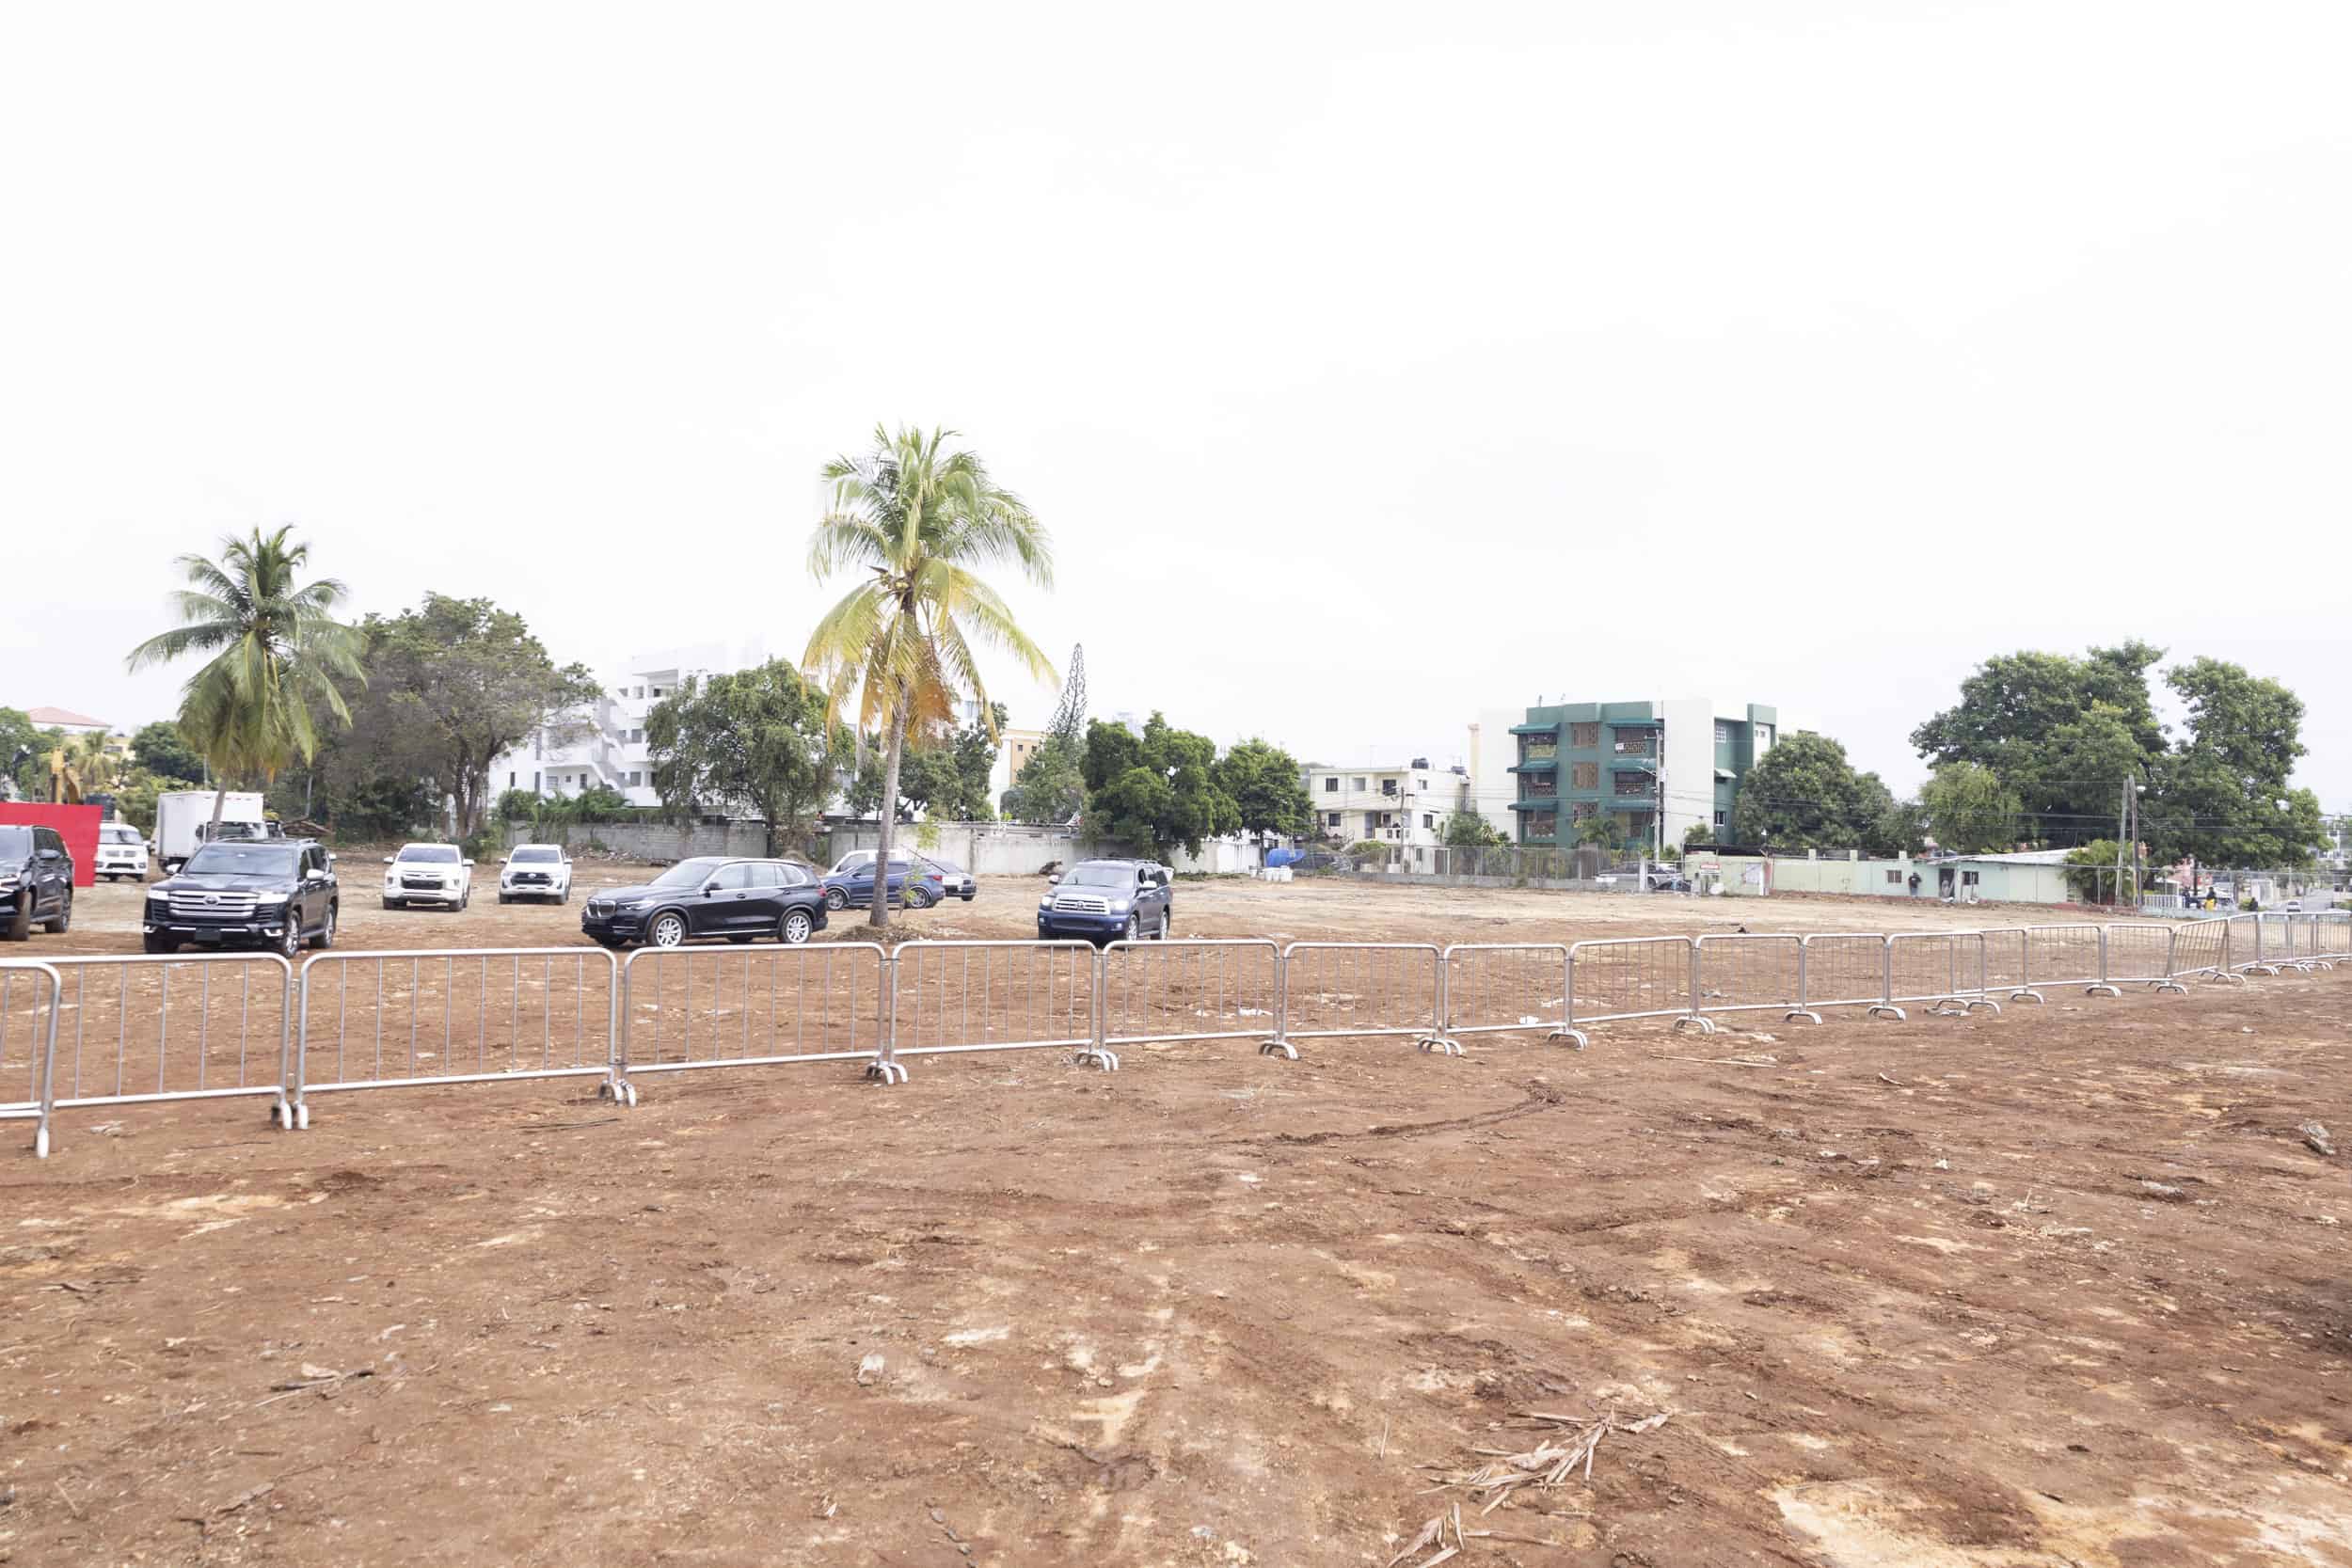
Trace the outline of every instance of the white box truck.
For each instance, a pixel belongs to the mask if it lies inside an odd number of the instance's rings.
[[[175,875],[201,842],[212,818],[216,793],[211,789],[165,793],[157,797],[154,853],[166,875]],[[262,796],[257,792],[230,791],[222,803],[222,823],[238,823],[256,834],[266,832]]]

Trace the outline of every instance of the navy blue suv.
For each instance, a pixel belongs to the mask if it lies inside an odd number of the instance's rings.
[[[24,942],[37,921],[51,934],[63,934],[70,927],[73,895],[73,863],[56,829],[43,826],[0,825],[0,940]]]
[[[1154,862],[1127,860],[1100,860],[1082,863],[1069,869],[1043,897],[1038,911],[1039,939],[1083,938],[1103,944],[1113,941],[1167,940],[1173,914],[1169,869]]]

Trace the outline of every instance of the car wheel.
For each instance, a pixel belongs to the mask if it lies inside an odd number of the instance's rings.
[[[810,915],[805,910],[787,911],[780,923],[779,941],[787,945],[803,945],[812,934],[813,923]]]
[[[497,896],[497,901],[501,906],[508,905],[511,901],[510,895],[501,891]]]
[[[1163,910],[1158,918],[1152,935],[1152,941],[1165,942],[1168,940],[1170,928],[1170,916],[1168,911]]]
[[[683,916],[674,911],[667,911],[657,917],[647,927],[647,938],[651,945],[660,948],[674,948],[681,945],[686,939],[687,929]]]
[[[825,891],[824,901],[827,908],[837,912],[848,908],[848,898],[846,893],[838,888],[830,888]]]
[[[167,955],[177,952],[180,944],[177,940],[164,935],[145,934],[142,941],[143,952],[151,955]]]
[[[330,903],[322,928],[310,941],[310,944],[313,949],[322,951],[331,948],[335,938],[338,920],[338,909]]]
[[[970,902],[974,900],[976,896],[976,892],[972,891],[965,891],[961,895],[961,899],[966,902]]]
[[[561,905],[568,905],[569,899],[569,889],[567,885],[557,897],[556,901]]]
[[[1120,940],[1131,942],[1138,940],[1140,927],[1138,916],[1131,913],[1126,919],[1121,934]]]
[[[292,917],[291,913],[278,938],[273,946],[273,950],[291,963],[298,958],[304,940],[300,931],[299,921]]]
[[[29,894],[21,898],[16,913],[4,924],[0,924],[0,940],[11,942],[24,942],[28,940],[31,931],[30,904]]]
[[[926,889],[918,887],[907,893],[904,899],[906,907],[915,910],[929,909],[933,902],[932,895]]]
[[[469,888],[462,894],[455,907],[457,911],[462,911],[469,906],[470,892]]]
[[[72,913],[72,895],[69,889],[56,915],[44,924],[44,930],[49,934],[55,935],[67,933],[70,926]]]
[[[387,896],[382,902],[383,909],[387,911],[397,911],[405,908],[405,904]]]

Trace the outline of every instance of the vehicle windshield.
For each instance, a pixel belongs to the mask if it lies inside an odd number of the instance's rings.
[[[513,853],[512,860],[516,863],[552,863],[560,860],[560,852],[555,848],[544,847],[520,847]]]
[[[199,875],[224,875],[282,878],[294,876],[300,852],[290,846],[255,843],[216,843],[204,846],[195,851],[183,867],[185,873]]]
[[[20,826],[0,826],[0,857],[18,860],[31,853],[31,829]]]
[[[115,844],[138,844],[142,842],[141,835],[135,828],[125,826],[109,826],[102,829],[102,839],[105,842]]]
[[[408,845],[400,851],[398,859],[405,862],[452,864],[460,863],[461,857],[456,847],[444,845]]]
[[[964,874],[961,868],[953,863],[942,861],[933,861],[929,863],[937,870],[946,875],[960,877]]]
[[[1130,867],[1090,863],[1074,867],[1062,880],[1065,886],[1123,887],[1132,885],[1136,879],[1136,871]]]
[[[707,881],[723,866],[728,863],[722,857],[701,857],[681,862],[674,865],[651,881],[650,886],[663,888],[698,886]]]

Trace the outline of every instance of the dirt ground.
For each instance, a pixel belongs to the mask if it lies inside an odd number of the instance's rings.
[[[1235,1041],[1132,1047],[1116,1075],[1044,1052],[926,1058],[904,1087],[869,1086],[844,1064],[682,1075],[621,1112],[575,1081],[406,1090],[333,1102],[304,1134],[272,1132],[252,1101],[71,1112],[44,1164],[0,1128],[9,1217],[0,1248],[0,1560],[38,1563],[1383,1564],[1455,1501],[1471,1534],[1453,1563],[1983,1568],[2352,1561],[2352,1049],[2344,1029],[2352,975],[2340,972],[1951,1018],[1758,1024],[1702,1040],[1649,1024],[1603,1026],[1582,1053],[1521,1036],[1477,1037],[1454,1059],[1391,1040],[1312,1040],[1289,1063]],[[1212,881],[1178,884],[1176,934],[1366,941],[1545,941],[1649,931],[1929,928],[2014,922],[2023,911]],[[364,948],[579,943],[578,908],[389,913],[353,898],[344,942]],[[1539,1437],[1514,1411],[1664,1423],[1603,1436],[1590,1472],[1499,1506],[1440,1481]],[[1037,881],[1009,879],[908,924],[935,937],[1028,936]],[[136,889],[86,889],[73,933],[8,955],[135,950]],[[2316,1120],[2344,1153],[2305,1143]]]

